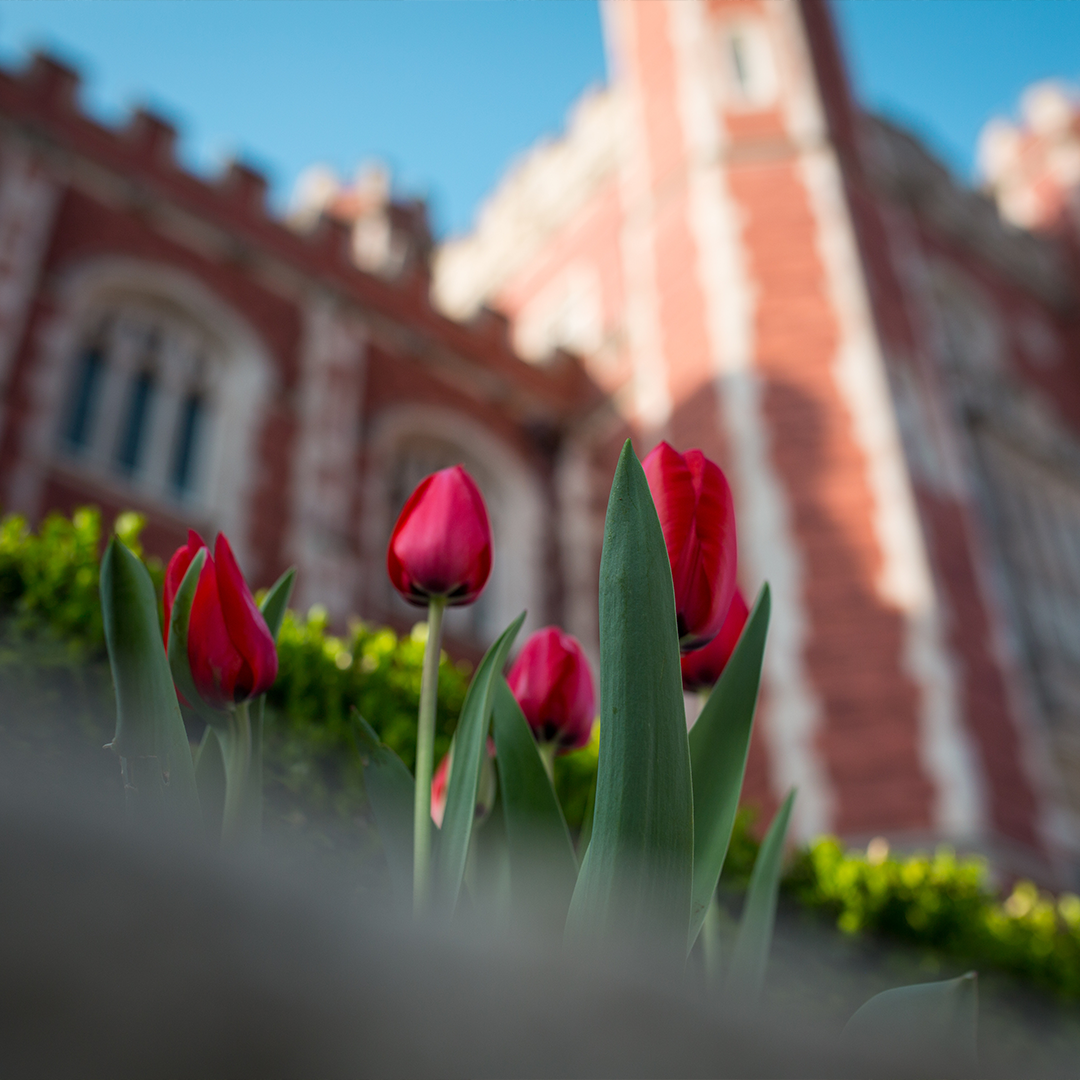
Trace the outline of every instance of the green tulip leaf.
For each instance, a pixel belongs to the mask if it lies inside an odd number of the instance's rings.
[[[465,869],[473,827],[480,775],[497,679],[501,676],[510,649],[525,618],[524,611],[488,650],[477,669],[463,704],[454,738],[454,757],[448,785],[446,803],[436,856],[434,881],[436,898],[451,914],[456,906]]]
[[[291,595],[295,583],[296,571],[294,566],[283,573],[271,588],[266,593],[259,606],[272,638],[276,641]]]
[[[205,829],[214,843],[220,842],[225,803],[226,773],[222,747],[214,728],[207,725],[195,761],[195,775]]]
[[[977,974],[973,970],[956,979],[893,988],[868,1000],[851,1018],[842,1033],[842,1043],[861,1056],[887,1064],[889,1074],[920,1076],[969,1076],[977,1073]]]
[[[200,574],[209,552],[204,546],[194,556],[175,594],[170,616],[168,651],[168,662],[176,688],[191,708],[223,735],[227,735],[229,729],[228,714],[211,706],[202,699],[195,685],[191,671],[188,646],[188,638],[191,610]]]
[[[512,908],[511,864],[502,788],[499,783],[491,809],[484,820],[474,827],[464,877],[465,892],[471,902],[474,915],[483,918],[492,929],[503,930],[508,924]]]
[[[689,735],[694,805],[694,863],[693,904],[687,950],[692,949],[716,889],[729,845],[743,783],[757,699],[771,606],[769,586],[764,585],[734,651]]]
[[[261,834],[263,811],[263,755],[265,704],[265,693],[250,702],[251,744],[251,757],[244,789],[244,815],[246,822],[246,834],[257,841]],[[264,596],[259,606],[272,638],[276,641],[288,604],[296,578],[296,568],[291,568],[282,574]]]
[[[793,788],[776,814],[764,839],[756,859],[745,901],[726,982],[728,997],[743,1006],[756,1004],[763,988],[773,932],[786,834],[796,793]]]
[[[515,911],[534,910],[557,915],[559,927],[563,925],[577,876],[577,864],[569,832],[553,786],[545,768],[530,728],[506,680],[500,676],[496,681],[492,724],[496,747],[501,801],[504,815],[510,863],[511,894]]]
[[[352,714],[355,723],[357,747],[362,761],[365,791],[374,816],[395,892],[403,902],[411,902],[413,870],[413,839],[414,779],[405,765],[392,749],[380,741],[374,730],[354,708]]]
[[[660,936],[665,942],[678,940],[678,952],[684,956],[691,908],[694,845],[691,770],[685,718],[673,584],[664,538],[643,469],[627,440],[614,477],[607,512],[600,573],[601,737],[592,833],[571,903],[566,932],[571,940],[587,940],[598,935]]]
[[[105,635],[117,700],[117,725],[112,747],[122,760],[129,810],[138,817],[159,818],[196,829],[200,823],[200,811],[191,752],[163,644],[156,594],[147,567],[114,535],[106,548],[100,571],[100,591]]]

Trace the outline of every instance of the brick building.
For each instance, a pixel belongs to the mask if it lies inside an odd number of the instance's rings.
[[[211,183],[183,171],[173,156],[175,132],[161,118],[139,111],[121,131],[104,128],[79,112],[75,73],[40,55],[22,73],[0,72],[0,504],[32,516],[93,501],[110,514],[130,506],[147,514],[146,546],[167,557],[193,524],[209,536],[224,529],[251,581],[267,584],[291,562],[299,566],[297,603],[322,602],[338,623],[354,612],[407,627],[422,613],[398,600],[385,577],[385,550],[393,520],[416,481],[436,468],[464,460],[486,493],[499,551],[490,585],[479,604],[449,614],[447,628],[460,648],[478,647],[527,606],[533,627],[562,619],[564,595],[595,570],[572,543],[581,469],[573,437],[579,428],[616,419],[578,361],[561,353],[543,367],[525,363],[510,350],[505,319],[483,310],[466,325],[440,316],[430,304],[429,237],[422,206],[396,203],[375,184],[360,185],[363,205],[340,198],[319,210],[308,197],[290,224],[273,219],[264,204],[265,180],[239,163]]]
[[[263,179],[239,163],[212,182],[186,174],[173,157],[174,130],[144,111],[119,130],[102,127],[79,112],[75,74],[45,57],[0,78],[0,505],[34,516],[88,502],[147,513],[149,547],[166,555],[189,525],[228,533],[251,580],[266,584],[290,561],[300,567],[298,602],[406,625],[416,618],[385,582],[384,549],[397,509],[422,474],[462,460],[479,480],[493,514],[497,567],[483,601],[448,624],[458,648],[479,648],[525,606],[532,626],[558,621],[595,649],[597,567],[607,487],[620,441],[631,430],[641,453],[663,436],[682,449],[696,444],[723,463],[737,496],[743,588],[771,581],[775,607],[748,793],[766,806],[797,783],[796,831],[918,843],[943,836],[1023,871],[1071,873],[1080,852],[1080,353],[1076,109],[1061,92],[1043,87],[1026,105],[1023,125],[988,128],[982,155],[1000,205],[959,185],[915,140],[853,105],[827,8],[817,0],[647,0],[604,5],[611,83],[581,100],[563,137],[535,148],[490,197],[473,233],[432,254],[422,206],[395,201],[377,171],[346,185],[316,170],[304,178],[288,222],[267,214]]]
[[[796,829],[805,836],[830,828],[863,839],[878,831],[907,844],[945,835],[1019,869],[1045,860],[1071,873],[1080,837],[1080,349],[1077,207],[1080,113],[1063,92],[1042,87],[1027,104],[1023,127],[990,127],[982,153],[1007,221],[987,196],[963,188],[911,136],[859,111],[851,98],[828,7],[816,0],[651,0],[603,6],[611,81],[579,102],[561,139],[539,145],[510,172],[482,209],[473,233],[443,246],[436,263],[436,294],[445,311],[465,318],[482,303],[508,313],[519,352],[536,362],[556,345],[575,350],[637,432],[642,452],[662,436],[680,448],[698,444],[723,463],[735,489],[740,528],[740,576],[748,592],[769,579],[775,595],[762,710],[751,759],[750,794],[767,805],[792,783],[799,786]]]

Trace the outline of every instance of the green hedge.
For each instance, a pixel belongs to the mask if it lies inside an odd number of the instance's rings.
[[[1068,893],[1055,898],[1022,881],[1003,899],[992,890],[984,861],[939,849],[935,854],[893,858],[880,842],[868,852],[846,850],[838,839],[826,837],[796,853],[784,885],[790,895],[809,908],[828,914],[846,934],[873,933],[954,958],[981,969],[993,968],[1023,976],[1063,996],[1080,998],[1080,898]],[[355,707],[412,767],[425,628],[421,623],[409,636],[355,622],[343,637],[328,633],[326,612],[315,607],[305,617],[289,611],[279,635],[279,676],[268,697],[267,798],[285,818],[330,812],[342,825],[364,825],[365,803],[351,710]],[[47,745],[53,725],[66,725],[83,739],[89,757],[115,781],[115,768],[100,748],[111,732],[112,709],[98,594],[98,563],[103,540],[99,512],[83,508],[70,519],[50,515],[35,534],[18,515],[0,519],[0,683],[7,698],[22,694],[23,724],[12,718],[20,710],[0,708],[0,735],[40,750]],[[556,760],[556,786],[572,829],[581,825],[595,781],[598,731],[587,748]],[[446,751],[467,688],[469,668],[444,656],[441,663],[436,754]],[[729,889],[744,889],[757,853],[752,810],[739,811],[722,882]],[[143,519],[124,513],[114,527],[136,552]],[[162,565],[147,561],[160,590]]]
[[[342,820],[354,819],[365,812],[361,766],[354,740],[354,707],[412,769],[414,759],[416,726],[426,625],[420,622],[408,636],[355,622],[343,637],[329,634],[326,611],[315,606],[306,616],[288,611],[278,638],[279,675],[268,696],[267,755],[267,794],[281,815],[292,819],[329,812]],[[45,739],[51,723],[74,724],[96,749],[110,736],[112,712],[98,590],[99,559],[103,544],[100,512],[86,507],[72,516],[50,515],[35,534],[24,518],[12,514],[0,520],[0,673],[9,692],[19,692],[24,711],[48,715],[50,723],[31,723],[38,741]],[[596,740],[588,748],[556,761],[556,781],[571,827],[580,827],[596,771]],[[435,751],[438,759],[448,748],[468,684],[470,664],[452,662],[444,653],[441,661]],[[113,525],[126,544],[141,555],[139,537],[144,521],[138,514],[124,513]],[[146,560],[160,594],[164,571],[159,560]],[[18,737],[26,742],[26,726]]]
[[[1055,897],[1027,881],[1018,881],[1004,899],[991,888],[985,860],[972,856],[959,858],[945,846],[930,855],[921,853],[899,858],[890,857],[885,842],[875,840],[867,851],[847,850],[837,838],[825,836],[797,854],[785,885],[803,905],[833,914],[839,928],[847,934],[873,933],[926,948],[984,970],[992,968],[1023,977],[1067,998],[1080,997],[1080,897],[1067,892]]]

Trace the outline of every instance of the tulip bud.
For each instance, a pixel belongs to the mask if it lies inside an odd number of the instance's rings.
[[[577,639],[555,627],[547,627],[532,634],[511,667],[507,681],[538,742],[553,743],[564,753],[585,746],[589,741],[595,716],[595,690],[589,662]]]
[[[202,700],[214,708],[223,709],[264,693],[275,681],[278,664],[274,641],[239,569],[226,537],[218,534],[213,558],[208,553],[195,590],[188,629],[188,656],[193,682]],[[206,544],[192,529],[187,544],[175,552],[166,570],[164,593],[166,649],[170,615],[177,591],[192,560]]]
[[[680,645],[683,652],[701,647],[715,637],[722,626],[736,586],[737,555],[735,518],[731,491],[722,470],[695,448],[681,455],[663,441],[650,452],[642,463],[659,517],[672,570]]]
[[[392,534],[387,555],[387,569],[392,584],[408,602],[424,606],[434,597],[444,597],[448,606],[466,605],[475,601],[487,582],[492,565],[491,532],[487,511],[480,491],[465,469],[459,465],[432,474],[421,481],[402,509]]]
[[[741,591],[737,586],[727,615],[719,633],[710,643],[699,649],[684,654],[681,659],[682,676],[684,689],[691,691],[707,689],[711,691],[730,659],[741,635],[749,614],[748,606]]]

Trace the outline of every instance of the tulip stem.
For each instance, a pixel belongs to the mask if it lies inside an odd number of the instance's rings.
[[[234,850],[243,845],[247,828],[246,798],[252,753],[251,726],[247,702],[241,702],[230,710],[224,757],[226,773],[226,785],[221,844],[223,850]]]
[[[426,910],[429,902],[431,871],[431,787],[433,771],[433,755],[443,614],[446,602],[445,597],[431,597],[429,604],[428,632],[423,663],[418,725],[415,778],[414,819],[414,913],[419,914]]]

